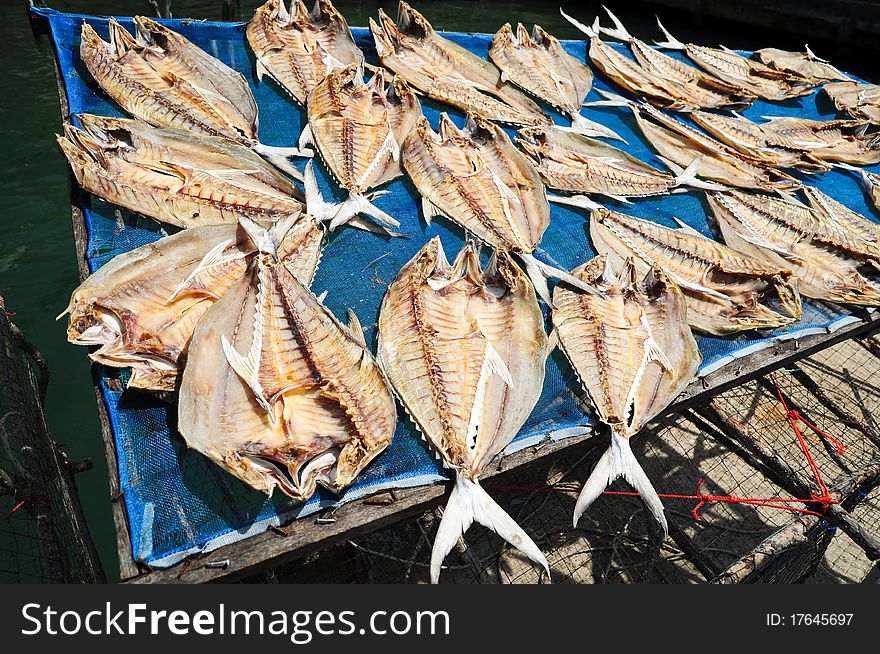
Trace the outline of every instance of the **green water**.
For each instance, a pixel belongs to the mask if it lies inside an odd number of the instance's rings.
[[[46,410],[50,430],[73,459],[90,457],[95,468],[78,476],[78,485],[91,532],[110,580],[119,576],[106,467],[85,348],[66,344],[64,322],[55,322],[54,317],[63,310],[78,279],[70,222],[65,164],[52,138],[60,123],[50,47],[46,38],[34,40],[22,2],[0,2],[0,59],[3,63],[3,98],[0,102],[0,139],[4,154],[4,172],[0,186],[0,212],[4,227],[0,241],[0,289],[16,322],[48,359],[52,371]],[[457,0],[453,2],[414,2],[439,30],[494,32],[506,21],[538,22],[561,38],[578,38],[579,34],[559,16],[556,3]],[[802,38],[697,19],[676,11],[661,9],[665,24],[680,38],[708,44],[723,43],[729,47],[749,49],[766,46],[800,48]],[[66,0],[51,3],[58,10],[84,13],[129,15],[151,11],[145,0]],[[658,8],[635,2],[608,2],[636,35],[656,35],[653,14]],[[365,25],[380,5],[393,16],[397,2],[337,0],[336,5],[353,25]],[[174,0],[173,12],[176,17],[220,19],[221,0]],[[587,20],[597,13],[599,2],[568,2],[573,13]],[[258,1],[241,2],[240,17],[249,18]],[[819,53],[833,52],[833,43],[812,43]],[[856,73],[860,66],[849,66]]]

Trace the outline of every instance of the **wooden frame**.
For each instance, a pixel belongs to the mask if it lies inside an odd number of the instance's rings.
[[[396,491],[388,504],[378,504],[357,500],[331,510],[333,521],[317,521],[314,516],[298,519],[281,528],[273,529],[201,555],[195,555],[169,568],[151,569],[133,559],[128,520],[124,503],[121,499],[118,475],[110,474],[110,485],[121,579],[130,583],[198,583],[234,580],[273,566],[300,558],[339,542],[360,536],[418,515],[439,505],[449,489],[449,484],[437,484]],[[668,415],[707,402],[710,397],[773,370],[778,369],[844,340],[880,332],[880,314],[864,312],[860,321],[848,325],[831,334],[813,334],[797,340],[781,341],[768,348],[752,354],[694,381],[663,415]],[[572,437],[558,442],[545,442],[497,459],[484,475],[483,479],[493,479],[549,456],[583,446],[584,442],[604,436],[601,432]],[[83,281],[90,273],[86,255],[88,236],[84,215],[80,207],[88,199],[69,173],[72,226],[80,277]],[[109,470],[118,470],[115,442],[106,405],[100,388],[97,367],[93,365],[92,372],[103,442]],[[54,47],[53,56],[62,121],[69,121],[69,106]]]

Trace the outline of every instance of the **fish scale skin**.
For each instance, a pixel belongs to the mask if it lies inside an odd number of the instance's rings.
[[[270,494],[276,486],[296,499],[308,499],[319,483],[337,492],[351,483],[362,468],[389,444],[396,424],[396,410],[383,377],[373,358],[287,269],[270,255],[260,255],[253,267],[253,277],[246,277],[215,306],[213,314],[196,328],[189,361],[198,365],[186,368],[181,388],[181,432],[190,444],[257,489]],[[230,367],[220,346],[220,335],[227,335],[233,349],[244,355],[252,347],[258,316],[264,321],[256,374],[273,405],[275,425],[254,399],[253,392]],[[309,459],[337,449],[338,460],[295,483],[263,462],[270,461],[286,470],[295,481]]]
[[[497,256],[499,275],[491,279],[484,277],[472,242],[461,251],[452,267],[447,263],[435,237],[399,272],[383,299],[379,322],[379,357],[399,398],[426,438],[437,448],[446,463],[470,479],[477,479],[487,463],[512,440],[537,401],[542,385],[547,342],[536,297],[526,278],[504,253]],[[485,366],[489,343],[507,367],[513,383],[510,387],[496,374],[486,373]],[[471,422],[477,425],[473,447],[466,442]],[[486,289],[486,284],[496,285],[500,297]],[[428,281],[446,284],[435,291]],[[476,416],[478,397],[482,397],[480,414]],[[501,279],[512,279],[513,288]]]
[[[610,426],[614,434],[628,439],[677,396],[694,376],[700,361],[699,350],[686,322],[685,300],[678,288],[668,282],[659,270],[652,271],[657,280],[650,289],[645,281],[636,282],[625,272],[627,279],[612,281],[614,271],[605,257],[601,255],[571,271],[574,276],[603,290],[602,297],[577,292],[560,285],[554,290],[552,319],[564,352],[575,370],[582,386],[592,400],[601,420]],[[646,363],[647,347],[652,341],[665,355],[672,367],[669,371],[656,361]]]
[[[535,26],[534,36],[526,41],[521,38],[519,44],[514,43],[512,30],[509,23],[496,32],[488,53],[495,64],[508,75],[509,79],[522,89],[538,97],[553,106],[570,114],[579,113],[580,107],[592,85],[592,72],[588,67],[564,51],[557,39]],[[550,75],[549,70],[571,82],[571,87],[558,85]],[[563,88],[569,92],[564,93]]]
[[[688,320],[693,328],[718,335],[759,327],[778,327],[789,323],[800,316],[800,300],[790,271],[747,256],[711,239],[697,237],[616,212],[601,210],[593,213],[590,223],[591,240],[598,252],[607,256],[613,267],[620,267],[627,257],[635,257],[637,269],[644,274],[653,266],[662,269],[677,277],[728,296],[726,301],[683,287],[682,291],[688,303]],[[789,299],[789,314],[783,315],[760,305],[760,298],[769,291]]]

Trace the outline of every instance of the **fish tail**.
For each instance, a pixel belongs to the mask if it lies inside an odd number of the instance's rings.
[[[592,27],[578,21],[572,17],[566,14],[562,8],[560,8],[560,14],[570,23],[590,38],[598,36],[598,31],[597,27],[598,19]]]
[[[658,158],[676,175],[673,181],[673,187],[677,188],[686,187],[714,191],[721,191],[726,190],[726,186],[712,182],[702,180],[697,177],[703,159],[703,155],[697,156],[685,169],[670,160],[658,155]]]
[[[657,17],[657,23],[659,28],[663,33],[667,40],[665,41],[655,41],[655,45],[663,49],[680,50],[684,50],[686,45],[678,40],[667,31],[659,19]]]
[[[610,447],[599,460],[583,487],[575,506],[573,524],[576,528],[579,519],[596,498],[617,478],[622,477],[637,491],[663,530],[664,538],[668,535],[668,526],[664,513],[664,507],[652,484],[631,450],[629,439],[612,432]]]
[[[383,225],[395,228],[400,226],[400,222],[372,203],[367,196],[352,192],[340,206],[330,221],[329,227],[331,231],[343,224],[351,222],[359,215],[369,216]],[[383,228],[384,232],[391,236],[400,235]]]
[[[585,195],[576,195],[566,196],[548,193],[547,196],[548,201],[560,204],[578,207],[592,211],[604,208],[604,205],[593,200]]]
[[[599,297],[605,297],[599,290],[567,272],[540,261],[530,253],[520,253],[519,255],[525,265],[527,275],[532,282],[537,293],[549,306],[553,307],[552,300],[546,280],[550,278],[556,278],[580,290]]]
[[[581,104],[585,107],[624,107],[633,108],[637,106],[637,103],[613,92],[594,87],[594,90],[605,100],[597,101],[589,101]]]
[[[443,514],[435,539],[432,551],[430,566],[431,583],[438,583],[443,561],[460,537],[475,521],[493,531],[534,562],[542,566],[549,577],[549,564],[540,549],[518,524],[494,501],[478,483],[458,474],[453,489]]]
[[[570,128],[573,132],[590,137],[598,136],[622,141],[624,143],[628,143],[625,139],[609,128],[597,122],[588,119],[577,113],[573,113],[571,116],[572,123]]]
[[[607,7],[603,5],[603,8],[615,26],[615,28],[601,28],[598,30],[602,33],[627,43],[635,41],[635,39],[626,29],[622,23]]]

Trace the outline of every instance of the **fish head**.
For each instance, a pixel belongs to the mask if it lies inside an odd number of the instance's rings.
[[[70,343],[91,346],[112,346],[120,341],[124,328],[124,319],[115,312],[102,305],[100,299],[95,294],[88,298],[78,289],[72,296],[68,307],[65,313],[70,312],[67,330],[67,338]]]
[[[402,36],[394,23],[381,8],[379,11],[379,21],[377,24],[371,17],[369,20],[369,26],[374,39],[375,46],[380,59],[390,55],[396,54],[401,43]]]
[[[466,136],[455,124],[451,119],[446,112],[441,112],[438,122],[438,128],[434,140],[441,143],[445,143],[463,140]]]
[[[347,31],[347,23],[342,15],[329,0],[316,0],[315,4],[309,15],[309,19],[312,24],[322,26],[327,26],[332,24],[344,26]]]
[[[407,3],[402,0],[399,2],[396,26],[399,33],[416,41],[421,41],[432,35],[434,31],[430,23],[425,19],[423,15],[414,9]]]
[[[517,26],[516,35],[515,40],[516,38],[515,44],[525,47],[529,47],[533,46],[532,40],[526,27],[522,23],[518,23]]]
[[[171,30],[151,18],[143,16],[135,16],[133,19],[136,27],[137,43],[145,47],[157,47],[164,50],[168,41],[176,36]]]
[[[522,128],[517,131],[516,140],[518,147],[537,164],[547,155],[549,144],[547,128],[540,126]]]
[[[534,45],[548,49],[558,44],[558,40],[547,32],[539,25],[535,24],[532,31],[531,40]]]
[[[81,55],[83,60],[88,61],[92,59],[99,54],[124,54],[117,51],[113,43],[109,43],[100,37],[91,25],[83,21],[81,28]],[[124,32],[125,31],[121,26],[118,28]],[[111,38],[114,33],[111,29]]]
[[[402,76],[395,75],[387,90],[386,97],[392,104],[396,104],[402,106],[408,111],[417,111],[421,114],[421,105],[411,86],[406,81]]]

